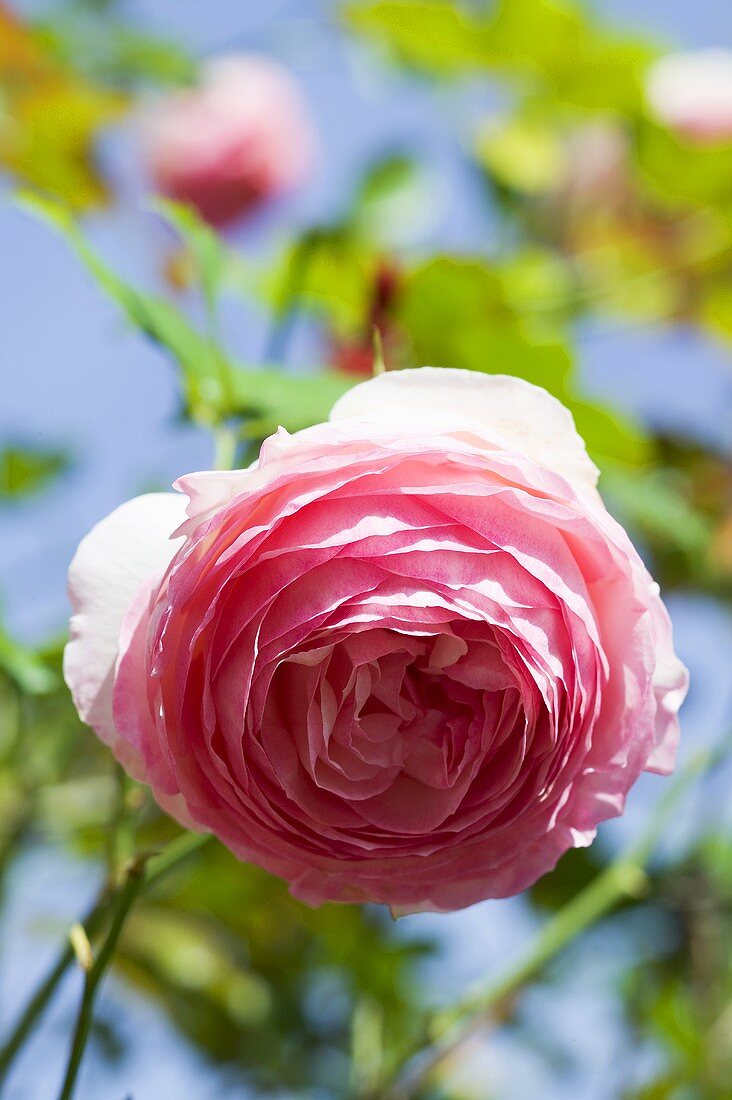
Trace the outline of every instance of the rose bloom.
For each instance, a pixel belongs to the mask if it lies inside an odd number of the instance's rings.
[[[718,48],[709,48],[667,55],[651,66],[646,83],[647,100],[654,115],[664,124],[684,137],[700,142],[717,142],[732,141],[732,51]]]
[[[171,94],[154,105],[143,120],[142,132],[150,172],[157,188],[171,198],[193,205],[214,226],[226,225],[266,200],[280,195],[304,182],[312,164],[314,148],[313,132],[298,88],[282,66],[263,57],[243,55],[221,57],[202,66],[199,86]]]
[[[627,138],[621,127],[614,123],[596,122],[582,125],[572,132],[567,141],[566,150],[566,173],[559,191],[570,200],[591,204],[595,207],[600,203],[605,206],[624,201],[627,195],[629,178]]]
[[[482,899],[516,894],[550,869],[568,847],[589,845],[599,822],[622,812],[627,792],[642,771],[671,771],[687,674],[672,649],[671,628],[659,592],[623,530],[607,513],[595,488],[597,473],[566,409],[547,393],[521,380],[454,370],[425,368],[384,374],[354,387],[333,409],[330,422],[290,435],[282,429],[264,443],[259,461],[245,471],[193,473],[175,484],[180,493],[143,495],[117,509],[83,540],[70,568],[71,632],[64,669],[79,712],[133,776],[149,784],[161,804],[183,824],[214,832],[235,854],[283,877],[304,902],[385,902],[397,912],[457,909]]]

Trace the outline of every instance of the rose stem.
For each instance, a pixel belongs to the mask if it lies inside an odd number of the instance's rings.
[[[497,981],[476,989],[451,1007],[433,1014],[426,1027],[427,1041],[408,1052],[405,1062],[416,1062],[390,1088],[379,1093],[381,1100],[413,1100],[437,1068],[492,1017],[499,1019],[521,988],[541,971],[567,944],[626,899],[641,895],[647,882],[644,868],[661,838],[680,800],[694,780],[707,773],[728,755],[732,745],[728,738],[717,749],[704,751],[694,756],[676,778],[660,801],[641,840],[599,875],[548,922],[522,960]]]
[[[12,1062],[33,1029],[56,989],[75,957],[70,941],[59,955],[56,962],[46,977],[37,988],[19,1019],[13,1031],[0,1052],[0,1087],[4,1083]],[[107,911],[109,900],[106,886],[100,898],[84,917],[83,924],[88,934],[91,938],[98,930]]]
[[[97,989],[110,963],[126,919],[142,887],[144,879],[144,866],[137,860],[132,860],[124,871],[122,884],[116,895],[111,924],[101,947],[92,964],[86,971],[83,993],[78,1012],[64,1080],[58,1100],[70,1100],[73,1094],[79,1070],[92,1024],[94,1003]]]
[[[214,442],[214,456],[213,465],[216,470],[228,471],[234,468],[239,440],[239,433],[237,429],[221,423],[212,428],[212,434]]]
[[[112,918],[108,932],[96,957],[87,971],[63,1084],[58,1100],[71,1100],[93,1020],[93,1010],[97,990],[109,966],[128,915],[141,892],[154,884],[211,840],[211,836],[188,833],[175,840],[161,853],[152,857],[142,854],[129,861],[123,871],[122,881],[112,904]]]
[[[39,1020],[60,982],[75,959],[75,951],[70,942],[60,953],[56,962],[37,988],[17,1022],[15,1027],[0,1051],[0,1088],[4,1082],[12,1063]],[[182,834],[159,854],[149,859],[146,864],[141,889],[147,890],[195,854],[211,840],[210,835]],[[97,935],[116,903],[121,889],[113,892],[106,883],[98,899],[81,921],[90,940]]]

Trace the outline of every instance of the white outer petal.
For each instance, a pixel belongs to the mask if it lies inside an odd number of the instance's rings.
[[[518,378],[447,368],[423,367],[384,373],[355,386],[336,402],[329,418],[338,422],[352,418],[414,429],[422,426],[439,430],[470,430],[504,443],[511,449],[525,455],[537,463],[562,475],[576,488],[594,492],[599,472],[589,458],[569,410],[543,389]]]
[[[172,540],[171,535],[185,518],[185,497],[171,493],[156,493],[138,497],[122,505],[94,527],[80,544],[69,568],[68,589],[73,612],[70,622],[70,637],[64,652],[64,675],[81,718],[108,744],[113,745],[116,739],[112,716],[112,695],[114,671],[118,653],[120,629],[126,611],[143,582],[161,578],[183,539]]]

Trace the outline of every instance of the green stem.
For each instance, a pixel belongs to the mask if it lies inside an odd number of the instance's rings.
[[[122,886],[116,895],[111,924],[102,946],[91,967],[86,973],[83,994],[79,1008],[66,1070],[58,1100],[70,1100],[73,1095],[92,1023],[95,998],[99,986],[110,964],[127,917],[144,884],[144,870],[138,861],[132,861],[125,872]]]
[[[494,982],[479,986],[451,1007],[434,1014],[427,1026],[424,1045],[415,1047],[407,1053],[408,1070],[385,1091],[380,1092],[381,1100],[413,1100],[439,1066],[492,1017],[499,1017],[524,986],[539,974],[556,955],[579,935],[628,898],[637,897],[647,885],[645,867],[682,797],[692,783],[727,755],[731,746],[726,741],[718,750],[699,753],[678,775],[657,807],[646,832],[638,843],[611,865],[548,921],[522,959]]]
[[[100,950],[86,976],[63,1083],[58,1100],[71,1100],[91,1028],[97,991],[110,965],[127,918],[140,894],[198,851],[212,839],[209,835],[185,834],[157,856],[140,855],[126,864],[121,885],[113,899],[111,923]]]
[[[69,942],[59,954],[57,960],[32,996],[18,1020],[12,1033],[0,1051],[0,1088],[3,1086],[12,1063],[34,1029],[60,982],[75,959],[73,947]],[[105,888],[97,901],[82,920],[89,937],[94,936],[99,930],[107,913],[109,902],[108,890]]]
[[[233,470],[235,465],[239,436],[237,429],[226,424],[221,423],[212,429],[214,444],[214,469],[219,470]]]
[[[12,1032],[0,1050],[0,1089],[4,1084],[13,1061],[33,1031],[60,983],[76,958],[70,942],[61,951],[54,965],[35,991],[18,1020]],[[208,835],[185,833],[159,854],[148,859],[145,866],[143,888],[147,890],[158,883],[164,876],[180,866],[204,847],[212,838]],[[118,895],[106,884],[97,901],[81,921],[89,939],[94,939],[101,930],[116,903]]]

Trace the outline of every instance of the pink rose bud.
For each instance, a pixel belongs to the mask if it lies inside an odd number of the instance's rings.
[[[150,172],[157,188],[168,197],[195,206],[203,217],[216,226],[226,225],[265,201],[293,189],[305,180],[313,162],[314,137],[301,94],[288,73],[278,64],[266,58],[244,55],[217,58],[202,67],[199,86],[168,95],[153,106],[143,121],[143,132]]]
[[[427,368],[387,373],[356,386],[335,405],[330,422],[290,435],[282,429],[264,443],[259,461],[245,471],[195,473],[177,482],[178,493],[141,496],[117,509],[82,541],[70,569],[71,631],[64,672],[80,713],[133,776],[149,784],[161,804],[183,824],[215,833],[233,852],[287,879],[294,895],[314,906],[327,901],[388,903],[395,911],[450,910],[519,892],[551,868],[566,849],[590,844],[600,821],[622,813],[627,793],[642,771],[671,772],[688,674],[673,652],[671,626],[658,590],[622,528],[608,514],[595,488],[597,473],[566,409],[544,391],[516,378]]]
[[[623,130],[616,124],[600,121],[582,125],[571,133],[567,141],[566,152],[567,171],[561,189],[570,199],[597,205],[598,201],[607,206],[614,200],[623,200],[627,192],[629,179],[628,160],[628,143]]]
[[[732,51],[718,48],[709,48],[669,55],[656,62],[649,71],[646,83],[647,100],[653,115],[662,123],[682,136],[698,142],[717,142],[732,141]]]

